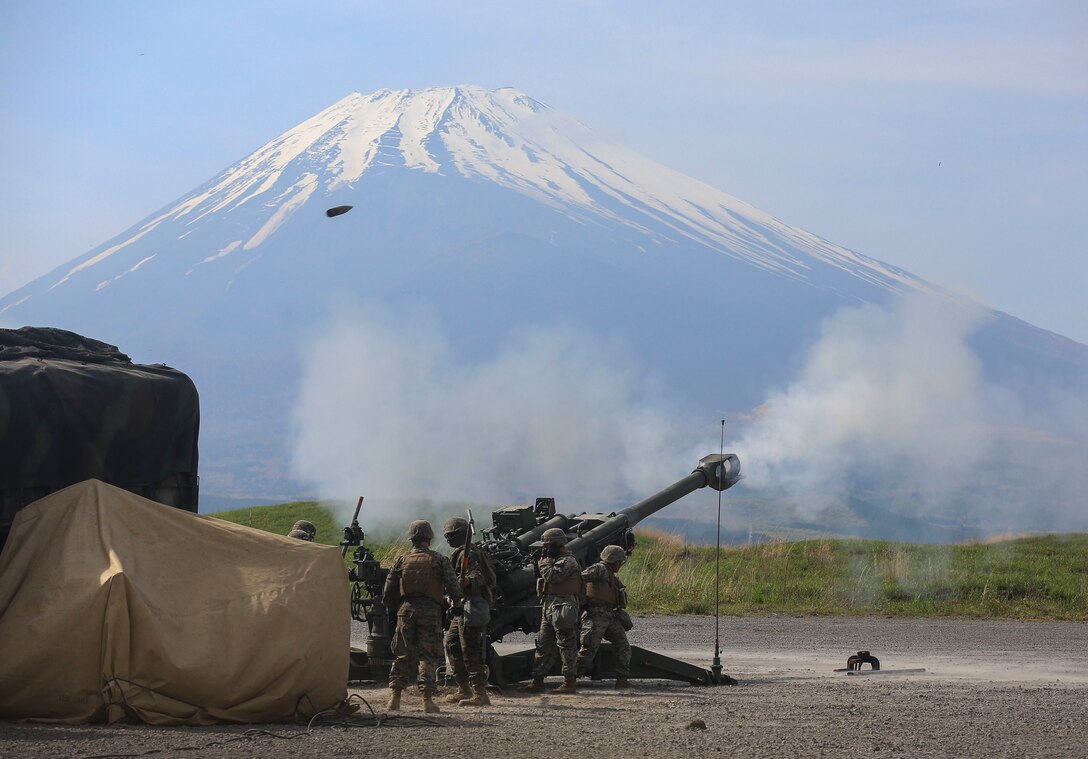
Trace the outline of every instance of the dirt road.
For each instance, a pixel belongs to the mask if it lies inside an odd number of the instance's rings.
[[[246,725],[203,728],[69,727],[0,723],[0,757],[108,756],[263,757],[314,756],[408,757],[469,756],[553,757],[824,756],[1088,757],[1088,624],[858,618],[784,618],[722,619],[721,630],[724,670],[741,681],[737,687],[702,688],[663,682],[641,682],[635,691],[619,693],[604,683],[585,684],[577,696],[496,695],[492,709],[449,707],[426,723],[379,727],[317,727],[308,733],[292,726],[259,726],[268,732],[245,738]],[[631,642],[707,665],[712,655],[714,620],[700,617],[638,617]],[[925,673],[855,677],[831,671],[858,649],[872,650],[886,670],[925,667]],[[388,691],[376,686],[351,689],[380,710]],[[422,717],[417,695],[406,696],[404,715]],[[502,644],[514,648],[531,642],[527,638]],[[700,719],[706,729],[687,727]]]

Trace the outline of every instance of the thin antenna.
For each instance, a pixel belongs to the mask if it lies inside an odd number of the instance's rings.
[[[713,663],[711,669],[714,681],[720,684],[722,674],[719,616],[720,601],[720,531],[722,490],[718,488],[717,509],[716,536],[715,598],[715,639]],[[723,418],[721,425],[720,456],[718,466],[718,476],[720,481],[722,474],[722,462],[724,458],[724,433],[725,421]]]

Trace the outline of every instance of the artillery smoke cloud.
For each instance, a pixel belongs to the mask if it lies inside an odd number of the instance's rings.
[[[1003,529],[1083,529],[1088,523],[1083,512],[1085,441],[1041,434],[1038,430],[1053,429],[1084,430],[1088,407],[1081,396],[1069,395],[1053,403],[1049,420],[1027,412],[1009,393],[987,383],[968,339],[989,315],[983,307],[934,297],[912,296],[885,306],[868,305],[842,310],[822,324],[821,337],[809,351],[801,373],[789,385],[768,395],[734,445],[746,466],[747,486],[764,492],[803,496],[794,502],[808,505],[812,517],[824,495],[846,500],[858,491],[878,487],[888,501],[897,491],[907,496],[894,505],[900,513],[926,512],[953,517],[983,533]]]
[[[294,462],[297,473],[317,485],[322,498],[345,499],[364,493],[376,509],[404,497],[491,503],[527,502],[539,495],[556,496],[563,511],[608,507],[628,493],[652,492],[691,467],[691,461],[680,461],[670,416],[649,398],[650,386],[624,359],[620,349],[572,329],[542,328],[513,334],[497,353],[471,364],[459,359],[437,326],[421,318],[407,324],[388,315],[349,309],[338,314],[332,327],[308,349],[300,399],[295,412],[297,439]]]
[[[795,490],[827,489],[856,471],[892,465],[917,472],[920,479],[936,480],[974,464],[984,452],[985,391],[981,379],[981,366],[964,341],[984,316],[983,310],[931,300],[907,299],[891,309],[872,305],[842,310],[823,324],[820,339],[810,350],[800,375],[784,389],[770,394],[737,447],[746,454],[750,484],[762,487],[774,485]]]
[[[301,395],[295,410],[294,474],[313,483],[322,498],[350,502],[359,494],[368,496],[369,517],[404,527],[404,499],[478,502],[493,505],[556,496],[563,511],[614,508],[655,491],[689,470],[699,457],[718,448],[713,422],[700,417],[695,426],[655,392],[656,384],[626,358],[622,348],[571,327],[543,327],[515,332],[494,353],[469,360],[426,318],[405,319],[386,313],[343,308],[306,352]],[[1049,413],[1022,407],[1010,393],[988,383],[969,339],[991,312],[950,299],[913,297],[887,305],[845,308],[825,321],[795,380],[770,394],[740,425],[740,436],[726,448],[740,454],[746,478],[740,491],[773,499],[787,496],[803,520],[812,521],[829,502],[849,503],[861,496],[879,509],[959,527],[951,539],[1010,530],[1088,529],[1083,493],[1088,489],[1088,401],[1074,389],[1055,390]],[[893,536],[905,539],[935,539],[904,527]]]

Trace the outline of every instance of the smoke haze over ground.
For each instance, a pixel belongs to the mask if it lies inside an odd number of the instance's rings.
[[[824,322],[818,342],[810,348],[803,370],[785,389],[772,391],[735,447],[745,455],[750,487],[780,487],[792,491],[837,490],[851,473],[907,469],[934,483],[953,480],[985,455],[986,440],[983,432],[987,401],[979,362],[964,342],[985,315],[983,310],[918,298],[904,300],[891,308],[870,305],[842,310]]]
[[[381,512],[383,503],[409,498],[473,501],[494,504],[530,501],[540,495],[555,496],[562,511],[594,510],[614,503],[628,493],[652,492],[689,471],[694,463],[683,458],[685,449],[665,407],[652,399],[653,385],[625,360],[621,350],[577,330],[549,326],[512,334],[494,355],[472,364],[459,360],[437,326],[422,319],[405,323],[386,314],[348,309],[338,312],[331,327],[307,351],[301,396],[294,415],[298,433],[294,460],[297,473],[317,485],[320,497],[340,500],[361,493]]]
[[[846,501],[861,488],[907,495],[894,500],[898,513],[926,513],[955,518],[985,534],[1004,529],[1066,530],[1088,528],[1083,497],[1088,447],[1084,438],[1088,409],[1083,397],[1054,389],[1050,419],[1028,412],[1007,392],[984,381],[980,362],[968,341],[987,316],[984,308],[964,302],[912,296],[886,306],[869,305],[844,309],[824,322],[819,340],[810,348],[802,371],[787,387],[770,393],[733,447],[740,453],[748,478],[746,486],[758,491],[798,496],[822,494]],[[1065,439],[1045,431],[1080,429],[1080,438]],[[795,502],[809,505],[808,517],[816,516],[818,499],[801,499]]]
[[[458,356],[436,323],[344,307],[306,351],[301,396],[295,410],[295,473],[315,485],[321,498],[348,501],[363,493],[371,510],[403,523],[403,501],[424,499],[502,504],[554,495],[562,512],[615,508],[659,490],[690,471],[700,456],[717,450],[719,441],[659,394],[652,377],[626,357],[623,348],[573,328],[550,326],[513,332],[492,355],[470,362]],[[829,502],[849,503],[861,494],[882,509],[955,521],[966,535],[1016,530],[1088,530],[1084,499],[1088,445],[1084,435],[1066,433],[1088,430],[1088,406],[1080,393],[1054,390],[1053,419],[1033,417],[1006,392],[987,383],[969,340],[988,314],[984,308],[957,301],[917,297],[882,306],[847,307],[825,321],[796,378],[784,388],[770,390],[761,407],[729,427],[740,432],[725,449],[739,453],[746,479],[739,490],[759,498],[788,499],[800,520],[817,521]]]

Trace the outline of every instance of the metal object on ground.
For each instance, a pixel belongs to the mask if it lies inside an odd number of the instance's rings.
[[[925,672],[925,668],[882,670],[879,659],[867,651],[860,651],[848,658],[846,667],[834,669],[835,672],[845,672],[849,676],[884,674],[911,674]],[[869,664],[871,669],[865,670],[861,669],[863,664]]]
[[[497,588],[487,635],[492,644],[515,632],[535,633],[540,627],[541,606],[536,591],[535,563],[545,546],[541,539],[547,530],[560,530],[568,537],[567,548],[584,567],[597,562],[606,546],[618,546],[628,554],[636,548],[632,529],[637,523],[696,490],[709,486],[721,492],[740,480],[740,462],[736,454],[715,454],[704,457],[692,473],[661,491],[625,509],[610,513],[557,514],[553,498],[538,498],[534,504],[510,506],[493,511],[493,525],[476,546],[488,553],[497,576]],[[367,651],[351,651],[349,680],[384,680],[392,663],[389,645],[393,625],[380,596],[388,570],[381,567],[370,550],[362,545],[363,533],[358,524],[358,507],[352,525],[345,529],[344,552],[354,547],[352,610],[354,619],[368,623]],[[726,675],[633,646],[630,677],[672,679],[697,684],[735,684],[735,680]],[[488,656],[491,683],[499,687],[529,678],[534,648],[500,657],[490,644]],[[592,678],[616,678],[610,645],[603,644],[592,666]]]
[[[854,655],[850,656],[847,661],[847,665],[846,669],[849,671],[857,671],[861,670],[863,664],[869,664],[872,670],[880,670],[880,663],[878,658],[874,656],[868,651],[859,651]]]

